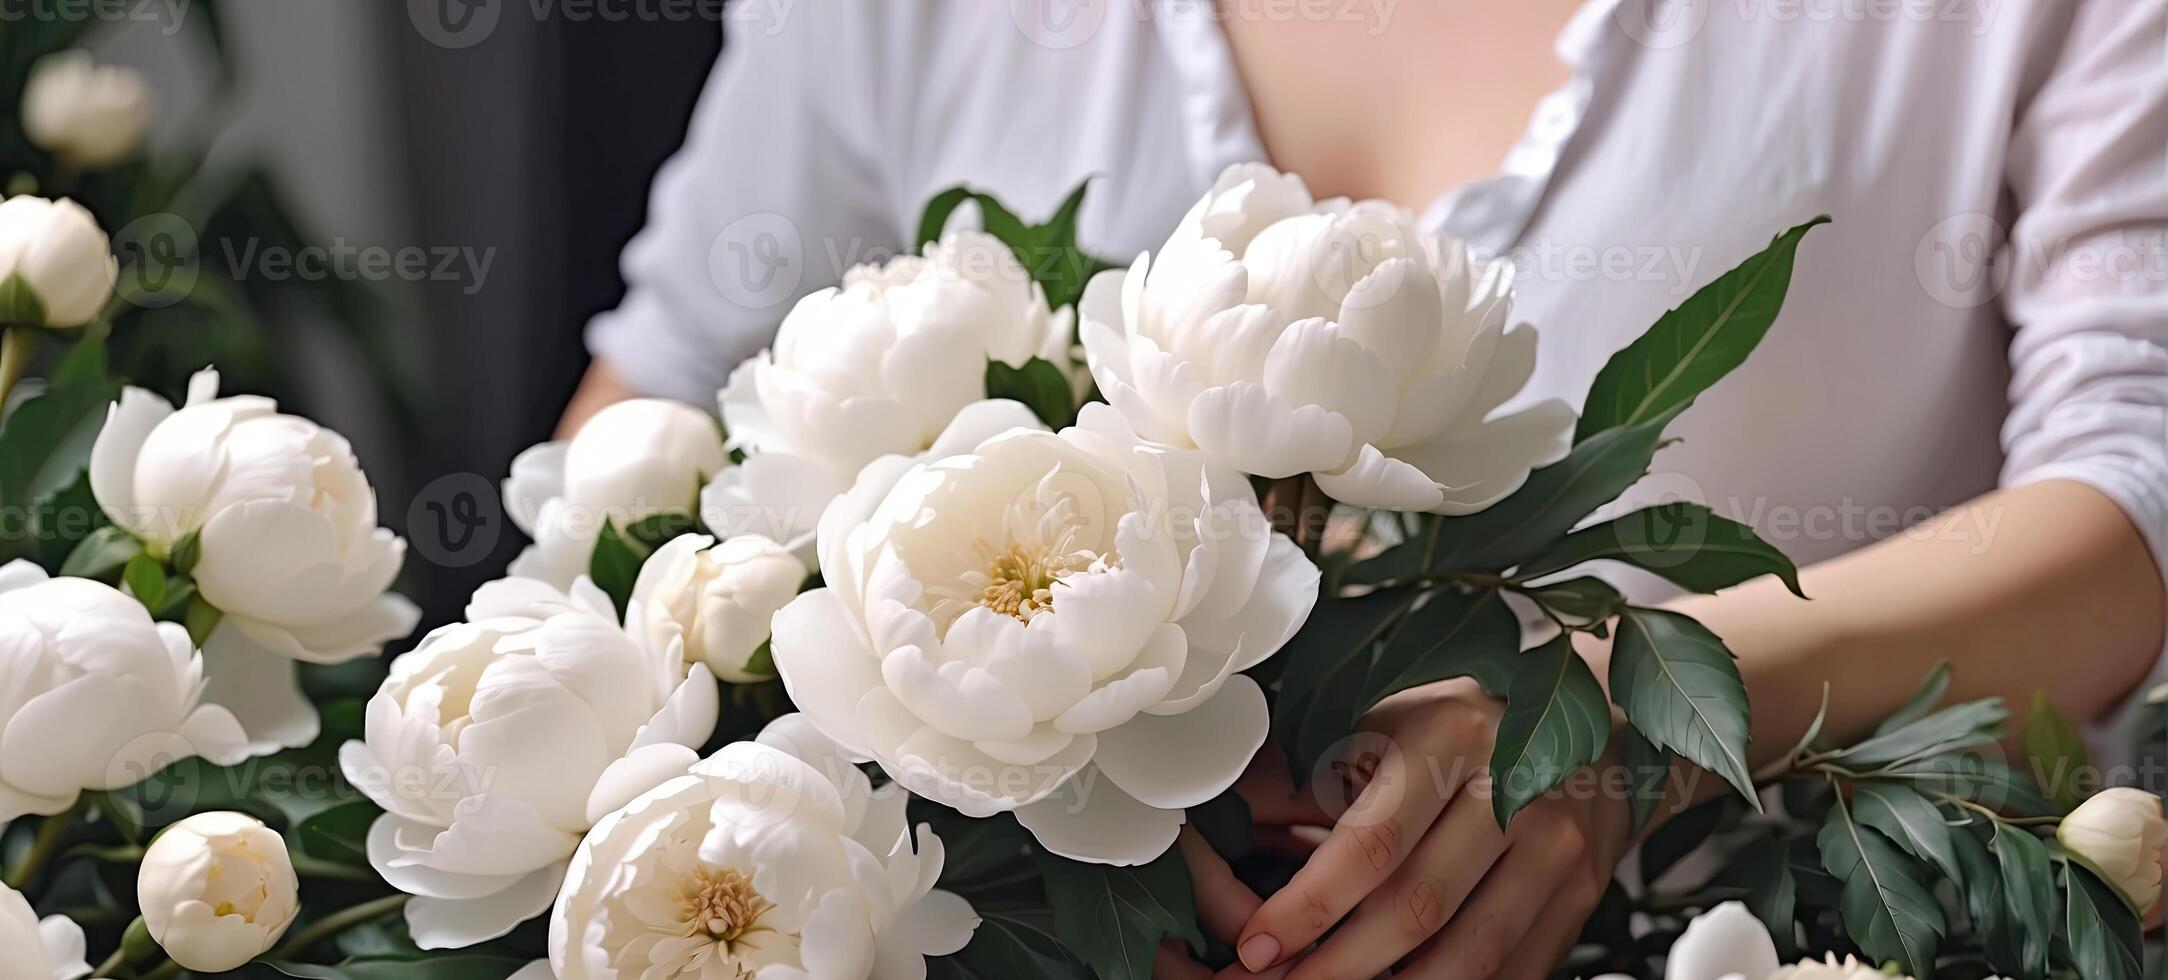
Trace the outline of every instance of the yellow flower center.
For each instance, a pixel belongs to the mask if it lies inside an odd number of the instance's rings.
[[[736,941],[753,928],[760,918],[776,906],[761,895],[754,886],[749,875],[735,868],[710,869],[704,868],[693,874],[679,898],[689,934],[704,933],[716,940],[727,943]]]
[[[1053,601],[1052,586],[1064,576],[1088,567],[1095,558],[1086,552],[1059,553],[1052,549],[1013,544],[1005,550],[997,550],[981,541],[977,549],[987,557],[986,574],[988,583],[981,591],[977,604],[1027,623],[1039,613],[1051,608]]]

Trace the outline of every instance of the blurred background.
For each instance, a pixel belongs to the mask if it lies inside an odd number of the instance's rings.
[[[548,436],[588,359],[579,334],[587,318],[619,302],[618,252],[646,218],[646,189],[655,170],[680,143],[697,94],[722,45],[721,0],[649,0],[642,16],[604,15],[617,6],[568,0],[0,0],[0,52],[7,70],[0,152],[7,173],[36,168],[12,108],[34,57],[59,43],[87,47],[99,63],[131,66],[147,76],[159,102],[143,172],[71,189],[98,211],[144,215],[170,195],[169,217],[115,232],[116,248],[164,260],[186,251],[184,282],[139,284],[175,293],[116,325],[114,367],[134,381],[178,398],[190,372],[215,359],[230,389],[262,392],[349,435],[378,489],[383,521],[411,541],[403,590],[424,604],[424,625],[453,620],[475,586],[499,575],[524,539],[502,519],[495,488],[516,452]],[[288,263],[313,246],[320,261]],[[101,209],[98,194],[129,199]]]

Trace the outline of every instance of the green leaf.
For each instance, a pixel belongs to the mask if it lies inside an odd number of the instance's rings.
[[[1935,805],[1909,786],[1893,782],[1861,781],[1856,784],[1852,803],[1855,820],[1880,831],[1912,855],[1954,880],[1962,877],[1950,828]]]
[[[1409,590],[1378,590],[1361,596],[1319,603],[1303,626],[1274,659],[1282,663],[1282,679],[1271,728],[1289,756],[1298,784],[1319,752],[1346,733],[1328,731],[1339,719],[1354,718],[1353,702],[1358,698],[1378,646],[1411,607],[1416,595]],[[1318,722],[1305,722],[1305,716],[1315,712]]]
[[[945,976],[963,980],[1013,980],[1017,978],[1044,978],[1048,980],[1088,980],[1093,975],[1061,943],[1057,935],[1055,914],[1047,908],[975,909],[983,919],[965,949],[952,956],[928,959],[929,977],[937,978]]]
[[[1616,498],[1645,475],[1662,439],[1663,428],[1686,406],[1680,405],[1638,424],[1606,430],[1576,445],[1564,460],[1532,472],[1524,485],[1507,498],[1477,514],[1442,519],[1438,524],[1443,553],[1433,567],[1451,570],[1496,570],[1517,565],[1549,548],[1585,517]]]
[[[1593,560],[1619,560],[1655,574],[1692,591],[1710,594],[1763,575],[1775,575],[1795,594],[1804,597],[1793,560],[1760,538],[1751,527],[1715,515],[1709,508],[1695,503],[1676,502],[1648,507],[1572,533],[1523,566],[1519,575],[1530,578],[1556,572]]]
[[[1150,980],[1156,947],[1163,938],[1179,939],[1201,953],[1206,944],[1194,912],[1191,879],[1178,849],[1171,849],[1148,864],[1126,868],[1073,861],[1042,852],[1037,854],[1056,922],[1056,931],[1066,947],[1078,954],[1102,980]]]
[[[66,488],[85,471],[91,449],[104,422],[107,407],[119,393],[119,384],[107,380],[94,383],[54,384],[17,407],[0,427],[0,502],[26,509]]]
[[[1604,623],[1625,606],[1625,599],[1614,586],[1602,579],[1590,575],[1547,584],[1525,594],[1554,615],[1577,627],[1605,630]]]
[[[1459,677],[1472,677],[1492,697],[1504,697],[1510,689],[1517,671],[1521,632],[1519,622],[1496,589],[1472,591],[1438,590],[1409,614],[1384,645],[1370,669],[1349,725],[1385,698],[1402,690]]]
[[[921,250],[925,245],[938,241],[954,212],[965,202],[974,198],[974,194],[967,186],[956,186],[940,192],[930,199],[923,211],[914,241]]]
[[[223,613],[199,595],[192,596],[184,614],[183,623],[194,645],[200,648],[206,643],[208,638],[222,620]]]
[[[60,575],[93,579],[110,584],[118,583],[123,568],[142,551],[140,541],[116,526],[108,525],[92,532],[75,546],[61,566]]]
[[[2041,840],[2022,828],[1999,825],[1992,840],[1992,849],[1998,861],[2009,922],[2014,925],[2019,972],[2029,976],[2043,976],[2047,971],[2053,936],[2053,925],[2059,916],[2051,856],[2047,847]]]
[[[42,301],[29,281],[18,271],[0,281],[0,328],[40,328],[44,326],[46,313]]]
[[[1849,748],[1832,760],[1834,764],[1857,772],[1932,755],[1941,755],[1994,744],[1998,740],[2001,726],[2007,715],[1999,699],[1990,698],[1941,709],[1893,731],[1876,735]]]
[[[88,329],[78,332],[79,339],[50,374],[52,384],[102,384],[109,381],[107,366],[107,341],[104,335]]]
[[[1632,833],[1637,836],[1643,831],[1663,800],[1671,772],[1672,754],[1655,746],[1636,729],[1629,725],[1623,731],[1622,762],[1628,778]]]
[[[384,811],[373,802],[361,800],[326,809],[302,821],[299,826],[299,839],[303,850],[313,857],[361,867],[368,867],[367,839],[370,827]]]
[[[1963,901],[1973,934],[1982,942],[1987,959],[1998,970],[2013,975],[2022,973],[2020,951],[2005,896],[2001,866],[1987,844],[1995,832],[1993,823],[1980,822],[1971,826],[1954,830],[1950,838],[1962,873],[1956,880],[1957,890]]]
[[[154,614],[162,608],[165,601],[166,577],[163,565],[146,553],[139,553],[126,563],[123,570],[123,580],[128,589],[147,610]]]
[[[651,547],[631,535],[620,533],[613,519],[605,519],[590,560],[589,575],[596,586],[609,596],[621,618],[628,603],[641,566],[652,551]]]
[[[1585,661],[1574,651],[1569,636],[1563,635],[1520,656],[1504,715],[1499,724],[1491,760],[1494,814],[1503,829],[1517,811],[1563,781],[1572,772],[1597,761],[1609,740],[1611,718],[1602,688]]]
[[[1612,357],[1597,374],[1586,399],[1575,437],[1583,441],[1609,428],[1634,425],[1687,404],[1742,363],[1763,338],[1781,310],[1788,289],[1797,248],[1808,231],[1830,219],[1821,216],[1776,236],[1769,247],[1720,277],[1661,318],[1647,332]]]
[[[1630,722],[1652,742],[1726,779],[1758,810],[1759,802],[1746,761],[1749,736],[1749,701],[1732,654],[1715,635],[1689,617],[1660,610],[1629,606],[1619,617],[1610,672],[1612,698],[1624,709]]]
[[[2090,869],[2074,861],[2066,865],[2065,876],[2066,934],[2073,966],[2084,980],[2137,980],[2144,974],[2141,924],[2138,917],[2115,890]]]
[[[1034,357],[1021,368],[1015,368],[1001,361],[988,359],[985,377],[987,398],[1014,400],[1024,405],[1051,428],[1058,430],[1074,422],[1077,409],[1069,380],[1057,366],[1042,358]]]
[[[1791,865],[1789,844],[1781,837],[1764,836],[1755,839],[1732,857],[1727,867],[1716,879],[1716,883],[1740,889],[1744,892],[1743,902],[1768,930],[1777,947],[1780,959],[1789,963],[1799,957],[1796,933],[1798,886]]]
[[[2065,809],[2075,809],[2093,790],[2095,780],[2088,749],[2073,723],[2061,712],[2044,691],[2037,691],[2033,698],[2023,739],[2024,750],[2042,789]]]
[[[1728,817],[1730,808],[1739,805],[1734,797],[1720,796],[1695,804],[1656,828],[1641,846],[1642,873],[1645,881],[1657,881],[1687,855],[1708,844],[1711,837]]]
[[[179,574],[190,575],[200,559],[201,533],[199,529],[189,531],[174,544],[170,557],[173,568]]]
[[[1876,776],[1905,780],[1923,793],[1953,795],[1989,808],[2023,817],[2038,817],[2058,812],[2052,804],[2039,794],[2031,778],[2003,761],[1966,752],[1921,756],[1880,770]]]
[[[1946,694],[1950,683],[1950,669],[1947,661],[1939,661],[1914,694],[1904,705],[1884,718],[1874,731],[1876,735],[1886,734],[1906,726],[1924,717],[1935,709]]]
[[[1842,885],[1839,914],[1849,936],[1874,961],[1896,961],[1900,971],[1915,977],[1930,976],[1946,924],[1940,904],[1922,882],[1926,870],[1875,829],[1856,821],[1840,794],[1817,838],[1823,865]]]
[[[524,958],[454,952],[420,960],[402,958],[350,959],[333,966],[283,961],[259,960],[249,965],[236,975],[244,977],[292,977],[304,980],[503,980],[530,962]]]

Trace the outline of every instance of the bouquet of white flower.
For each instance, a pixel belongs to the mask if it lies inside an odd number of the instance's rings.
[[[77,438],[69,383],[22,401],[0,428],[0,499],[77,500],[100,526],[34,545],[61,578],[26,560],[0,571],[0,819],[44,815],[1,828],[0,935],[22,936],[34,974],[160,977],[243,968],[301,977],[820,978],[1147,978],[1162,940],[1226,962],[1199,928],[1176,835],[1189,824],[1230,859],[1247,849],[1248,812],[1231,787],[1262,751],[1285,753],[1297,778],[1339,779],[1335,754],[1379,700],[1415,685],[1468,677],[1506,705],[1489,764],[1499,823],[1603,757],[1615,737],[1637,824],[1651,818],[1677,760],[1711,771],[1738,791],[1708,812],[1753,813],[1779,782],[1790,822],[1740,855],[1746,901],[1683,929],[1673,975],[1777,974],[1777,951],[1862,952],[1924,978],[1960,948],[2015,976],[2136,976],[2136,913],[2159,896],[2159,801],[2048,794],[1971,755],[2003,718],[1991,702],[1933,711],[1946,676],[1866,743],[1835,748],[1808,736],[1780,774],[1748,772],[1748,697],[1729,651],[1691,618],[1633,605],[1581,565],[1623,561],[1702,593],[1773,574],[1798,591],[1794,565],[1746,527],[1682,502],[1589,521],[1647,472],[1669,422],[1746,357],[1777,318],[1807,222],[1705,287],[1602,368],[1579,415],[1555,399],[1512,407],[1535,366],[1537,329],[1512,322],[1512,265],[1418,230],[1411,214],[1379,202],[1314,201],[1297,177],[1244,165],[1228,170],[1158,251],[1113,268],[1075,247],[1081,188],[1043,225],[961,188],[929,206],[916,254],[857,269],[796,305],[769,350],[734,371],[713,418],[689,406],[642,399],[605,409],[571,440],[523,453],[504,484],[507,512],[535,540],[506,577],[392,663],[367,704],[308,697],[307,673],[375,653],[416,626],[414,606],[388,591],[404,553],[342,438],[201,375],[181,408],[132,388]],[[70,249],[91,256],[49,280],[17,270],[0,288],[1,327],[44,331],[43,310],[101,306],[103,236],[63,209],[0,207],[0,235],[39,269]],[[1722,879],[1661,906],[1646,886],[1608,900],[1577,963],[1645,969],[1684,912],[1739,895]],[[1961,939],[1931,895],[1940,879],[1961,882],[1980,940]],[[1678,851],[1720,829],[1696,810],[1670,819],[1648,846]],[[1570,645],[1579,632],[1614,640],[1607,687]],[[60,367],[64,379],[106,378],[95,332]],[[964,202],[976,202],[984,231],[947,228]],[[82,928],[31,909],[85,911]],[[2002,928],[2054,908],[2056,924]],[[1791,855],[1819,855],[1812,886]]]

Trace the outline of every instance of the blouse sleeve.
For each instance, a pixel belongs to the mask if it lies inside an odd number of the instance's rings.
[[[2168,3],[2072,3],[2066,32],[2054,46],[2045,75],[2015,121],[2006,175],[2018,209],[2003,256],[2005,313],[2016,329],[2011,348],[2010,411],[2002,433],[2005,486],[2068,478],[2097,488],[2124,508],[2158,562],[2168,558],[2168,57]],[[2146,686],[2168,679],[2168,658]]]
[[[732,6],[725,49],[699,100],[684,147],[660,170],[651,193],[647,224],[626,248],[621,261],[629,292],[620,306],[591,320],[585,337],[591,354],[609,363],[634,391],[710,406],[732,367],[767,344],[795,298],[838,282],[845,267],[892,252],[904,243],[887,207],[877,145],[879,127],[870,125],[877,59],[852,55],[867,26],[831,0]]]

